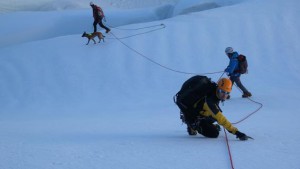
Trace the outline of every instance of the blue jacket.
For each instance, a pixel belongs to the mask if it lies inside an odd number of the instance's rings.
[[[239,70],[239,66],[238,65],[239,63],[237,58],[239,54],[237,52],[233,52],[233,55],[228,59],[230,59],[228,67],[225,70],[225,72],[230,76],[239,76],[241,75],[238,70]]]

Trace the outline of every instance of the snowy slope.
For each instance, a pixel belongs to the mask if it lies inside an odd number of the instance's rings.
[[[2,38],[0,52],[0,116],[0,168],[13,169],[61,168],[65,169],[94,168],[178,169],[185,168],[231,168],[223,130],[218,139],[208,139],[201,136],[189,137],[179,118],[178,108],[172,103],[172,98],[184,81],[192,75],[171,71],[161,66],[189,73],[204,73],[222,71],[227,66],[228,60],[224,53],[225,47],[232,46],[238,51],[248,56],[249,74],[242,76],[242,80],[247,88],[254,94],[253,99],[264,104],[264,108],[236,126],[243,132],[255,138],[245,142],[239,141],[232,135],[227,133],[235,168],[251,169],[256,168],[299,168],[299,135],[296,131],[300,126],[297,120],[299,116],[297,112],[299,72],[299,29],[299,2],[295,0],[282,1],[258,0],[224,2],[220,1],[179,1],[176,6],[157,3],[162,6],[128,10],[107,8],[108,25],[123,26],[112,29],[112,33],[106,35],[105,43],[85,45],[87,40],[81,37],[83,31],[92,31],[91,9],[7,13],[0,16]],[[237,122],[258,108],[257,104],[241,98],[241,93],[235,88],[232,93],[232,98],[220,107],[231,122]],[[160,14],[161,9],[169,9],[174,15],[168,19],[158,20],[167,13]],[[223,74],[217,73],[209,76],[215,81]],[[115,36],[120,38],[139,34],[141,35],[116,40]],[[21,24],[13,22],[16,18],[20,18]],[[124,29],[145,28],[137,30],[122,30]],[[211,4],[217,4],[213,9]],[[155,64],[148,59],[160,64]]]

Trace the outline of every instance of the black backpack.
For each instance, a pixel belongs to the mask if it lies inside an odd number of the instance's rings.
[[[246,56],[245,56],[241,54],[239,55],[238,55],[237,59],[239,63],[238,65],[239,67],[239,73],[244,74],[248,72],[247,68],[248,70],[248,65]]]
[[[206,96],[210,90],[210,88],[216,83],[211,82],[211,79],[205,76],[196,75],[184,82],[180,90],[174,97],[174,101],[181,111],[181,118],[183,122],[187,122],[186,120],[190,121],[196,116],[199,111],[195,106],[195,103]],[[184,115],[185,120],[183,119],[182,115]]]

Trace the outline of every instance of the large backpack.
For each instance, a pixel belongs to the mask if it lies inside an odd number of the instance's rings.
[[[101,7],[97,6],[96,5],[96,10],[95,15],[98,17],[103,18],[104,17],[104,13]]]
[[[248,72],[248,65],[246,56],[245,56],[241,54],[239,56],[238,54],[237,60],[238,58],[239,73],[244,74]]]
[[[215,85],[208,77],[204,76],[196,75],[184,82],[180,90],[174,97],[174,101],[181,111],[181,116],[182,121],[186,123],[187,122],[192,121],[199,111],[199,107],[195,107],[195,103],[197,102],[206,96],[210,90],[211,86]],[[182,117],[183,114],[184,117]]]

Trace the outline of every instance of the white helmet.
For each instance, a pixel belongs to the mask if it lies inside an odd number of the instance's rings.
[[[228,54],[233,53],[234,52],[232,47],[228,47],[225,49],[225,53]]]
[[[94,3],[92,2],[90,2],[90,6],[94,5]]]

